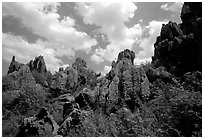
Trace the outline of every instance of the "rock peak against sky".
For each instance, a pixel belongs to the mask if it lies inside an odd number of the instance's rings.
[[[129,49],[135,51],[135,64],[139,64],[146,61],[150,60],[154,50],[153,44],[159,35],[162,24],[170,20],[180,23],[180,14],[182,3],[111,3],[45,3],[8,3],[4,2],[2,5],[2,38],[3,76],[7,72],[10,60],[14,54],[19,62],[26,63],[35,56],[43,55],[48,69],[52,72],[63,66],[71,65],[76,57],[80,57],[87,61],[87,65],[97,72],[107,73],[107,69],[110,69],[112,60],[116,59],[119,52],[125,49]]]

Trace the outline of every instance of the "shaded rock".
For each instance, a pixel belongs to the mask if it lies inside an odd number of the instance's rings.
[[[183,80],[183,85],[187,87],[186,88],[190,89],[191,90],[198,91],[202,91],[202,73],[198,71],[194,72],[189,72],[185,73],[182,80]]]
[[[71,114],[70,113],[76,109],[79,109],[79,107],[78,103],[70,102],[66,102],[63,106],[63,118],[64,120],[68,118],[66,117]]]
[[[58,101],[63,103],[68,102],[75,102],[75,98],[70,94],[69,93],[61,95],[55,99],[54,100],[54,101]]]
[[[141,67],[132,66],[130,69],[124,72],[122,78],[123,84],[123,88],[120,93],[121,94],[123,98],[125,103],[128,107],[130,109],[133,111],[136,108],[141,106],[141,102],[143,101],[143,102],[147,101],[150,94],[149,86],[149,82],[143,68]]]
[[[35,70],[39,72],[39,73],[43,73],[47,72],[46,65],[45,64],[44,57],[43,56],[39,56],[37,57],[36,57],[34,61],[32,59],[28,64],[28,65],[30,69],[31,70]]]
[[[11,73],[15,71],[18,71],[23,65],[23,64],[16,61],[15,60],[15,56],[13,56],[10,64],[9,69],[7,74]]]
[[[147,72],[146,73],[148,78],[150,82],[154,82],[155,80],[160,79],[164,81],[164,82],[168,82],[172,80],[172,76],[169,72],[168,73],[164,67],[158,67],[160,68],[152,69],[154,68],[149,68]]]
[[[154,51],[154,55],[152,58],[152,63],[156,68],[160,66],[162,66],[166,68],[168,72],[175,73],[173,74],[181,75],[185,73],[186,72],[197,71],[195,70],[201,71],[202,69],[202,31],[201,33],[202,27],[202,18],[201,14],[202,8],[202,4],[200,3],[196,3],[192,2],[194,3],[184,3],[182,10],[181,16],[182,20],[182,23],[178,25],[176,23],[169,21],[169,23],[165,25],[161,28],[161,32],[159,38],[158,36],[156,42],[154,45],[155,50]]]
[[[107,109],[108,113],[114,112],[117,108],[117,107],[119,100],[119,95],[118,88],[119,80],[118,76],[115,76],[111,83],[110,82],[109,89],[109,93],[107,97],[107,101],[106,106],[107,104]]]
[[[161,40],[169,39],[167,40],[170,40],[168,41],[173,40],[174,37],[183,36],[183,33],[179,26],[178,27],[177,23],[170,21],[169,22],[169,23],[165,25],[164,23],[162,26],[160,36],[161,36]]]
[[[78,58],[77,57],[75,61],[72,65],[72,67],[78,70],[79,69],[83,67],[87,67],[86,61],[79,57]]]
[[[55,122],[53,118],[49,113],[46,108],[42,108],[39,112],[39,113],[34,116],[35,117],[24,118],[23,122],[20,127],[20,131],[18,136],[28,136],[53,136],[57,135],[57,132],[59,128],[58,124]]]
[[[184,4],[181,11],[181,19],[183,23],[185,23],[189,21],[190,20],[194,20],[192,19],[202,17],[202,4],[199,2],[184,2]]]
[[[95,102],[96,98],[94,91],[90,90],[91,89],[84,88],[79,94],[79,95],[75,97],[75,102],[79,104],[80,108],[87,108],[91,107],[92,108]]]
[[[31,72],[28,66],[27,65],[23,65],[18,71],[15,71],[6,75],[6,76],[3,77],[5,78],[9,78],[10,80],[8,81],[12,83],[10,84],[13,84],[16,88],[20,88],[25,85],[27,84],[34,85],[36,84],[34,77],[33,77]]]
[[[64,121],[60,127],[57,133],[60,135],[64,136],[68,136],[68,134],[66,134],[70,131],[69,130],[80,125],[81,123],[81,111],[79,109],[79,105],[76,103],[65,103],[63,107],[63,115]]]
[[[124,51],[120,52],[118,56],[118,60],[116,61],[119,61],[123,59],[129,59],[133,65],[133,62],[135,57],[135,53],[134,52],[129,50],[130,49],[125,49]]]

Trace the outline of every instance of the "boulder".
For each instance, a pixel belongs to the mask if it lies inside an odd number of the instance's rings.
[[[92,109],[96,100],[95,92],[87,88],[84,88],[75,98],[75,102],[79,104],[80,108],[89,108],[90,106]]]
[[[57,133],[58,133],[58,135],[64,136],[68,136],[68,132],[71,131],[69,130],[80,125],[81,123],[81,111],[79,109],[79,105],[76,103],[65,103],[63,107],[63,115],[64,121],[61,125]]]

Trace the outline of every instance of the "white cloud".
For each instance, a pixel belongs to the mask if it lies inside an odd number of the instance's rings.
[[[111,67],[109,66],[104,66],[103,72],[102,70],[101,73],[102,75],[106,75],[111,69]]]
[[[47,68],[52,72],[57,71],[60,66],[61,63],[62,65],[62,61],[60,59],[56,58],[56,52],[51,48],[46,48],[42,45],[37,43],[29,43],[21,37],[12,35],[11,34],[3,33],[2,36],[2,48],[3,52],[2,54],[2,58],[8,62],[11,60],[12,56],[16,56],[16,60],[23,63],[28,63],[30,60],[35,58],[36,56],[43,55],[44,57]]]
[[[93,39],[88,35],[84,32],[80,32],[76,30],[73,26],[75,25],[75,20],[69,17],[64,17],[64,19],[60,21],[59,20],[60,15],[57,13],[57,9],[60,4],[58,3],[3,3],[2,9],[3,13],[2,15],[4,16],[8,16],[10,15],[17,18],[20,18],[23,25],[31,30],[33,33],[43,37],[49,42],[49,45],[45,47],[47,47],[52,48],[59,51],[57,51],[57,56],[70,56],[70,52],[70,51],[81,50],[88,52],[90,51],[93,46],[97,44],[97,40]],[[71,53],[72,56],[74,54],[72,53]]]
[[[97,64],[99,64],[104,61],[102,57],[96,54],[94,54],[91,56],[91,60],[95,62]]]
[[[87,24],[94,24],[100,27],[99,31],[107,35],[107,38],[110,43],[111,44],[107,45],[105,49],[100,49],[102,48],[96,49],[94,56],[95,55],[99,55],[97,56],[105,60],[111,61],[115,58],[116,58],[119,52],[125,49],[132,49],[132,45],[134,44],[138,37],[142,35],[142,30],[140,25],[138,24],[130,28],[127,27],[124,23],[129,21],[129,19],[133,17],[137,7],[134,3],[122,2],[115,2],[117,3],[108,2],[104,3],[100,2],[101,3],[77,3],[78,7],[77,9],[78,9],[79,14],[83,16],[84,23]]]
[[[180,12],[183,4],[182,2],[175,2],[173,3],[168,3],[161,5],[161,9],[168,11],[179,12]]]
[[[141,59],[138,58],[135,58],[134,61],[134,65],[139,65],[143,63],[150,62],[151,62],[152,58],[151,60],[151,57],[147,58]]]
[[[138,53],[140,54],[136,55],[137,58],[146,60],[147,59],[151,58],[152,55],[153,57],[154,51],[154,44],[156,41],[157,36],[159,36],[161,31],[162,24],[167,23],[166,21],[151,21],[147,27],[146,25],[146,29],[148,30],[149,37],[144,38],[140,41],[140,43],[141,41],[140,46],[143,50]]]

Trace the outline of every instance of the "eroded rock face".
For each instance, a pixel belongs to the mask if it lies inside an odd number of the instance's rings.
[[[127,49],[125,49],[125,50],[119,53],[118,57],[118,61],[119,61],[125,58],[130,60],[132,63],[132,65],[135,57],[135,53],[134,52]]]
[[[77,57],[75,61],[72,65],[72,67],[76,69],[79,69],[83,67],[87,67],[86,61],[79,57],[78,58]]]
[[[202,69],[202,15],[202,8],[200,3],[196,3],[192,2],[194,3],[184,3],[181,15],[182,23],[178,25],[174,22],[169,21],[169,23],[165,25],[162,26],[160,36],[156,38],[158,39],[154,45],[155,49],[154,51],[154,55],[152,58],[152,62],[156,67],[163,66],[170,72],[173,73],[180,74],[184,72],[197,71],[195,70],[201,71]]]
[[[15,60],[15,56],[13,56],[10,64],[9,69],[7,74],[11,73],[15,71],[18,71],[23,65],[23,64],[16,61]]]
[[[59,128],[58,124],[55,122],[53,118],[49,113],[46,108],[43,107],[39,112],[39,113],[34,116],[35,117],[24,118],[23,122],[20,127],[20,131],[18,136],[28,137],[29,136],[53,136],[57,135],[57,132]]]
[[[171,73],[167,72],[165,68],[163,67],[158,67],[160,68],[152,69],[154,68],[149,68],[147,72],[146,73],[148,78],[150,82],[157,81],[155,80],[160,79],[164,81],[164,82],[168,82],[172,80],[172,76]]]
[[[93,70],[86,67],[86,63],[83,59],[79,58],[78,57],[72,65],[72,67],[68,66],[64,71],[61,67],[60,69],[56,74],[55,72],[54,77],[51,86],[51,88],[56,89],[62,90],[66,90],[70,93],[73,93],[74,97],[75,96],[79,94],[75,94],[75,93],[78,88],[83,88],[81,87],[86,86],[95,87],[95,86],[97,82],[97,76],[99,76]]]
[[[64,136],[68,136],[67,134],[71,128],[75,127],[81,124],[81,111],[78,104],[77,103],[73,103],[67,102],[69,103],[65,103],[63,107],[63,117],[64,121],[61,125],[57,133],[58,133],[58,135]]]
[[[9,78],[12,83],[15,87],[20,88],[25,85],[27,84],[34,85],[36,84],[34,83],[36,83],[34,78],[28,66],[26,65],[22,65],[22,66],[18,71],[14,71],[11,73],[10,73],[3,77],[5,78]]]
[[[28,65],[30,69],[31,70],[35,70],[39,72],[39,73],[43,73],[47,72],[46,66],[45,63],[43,56],[40,56],[36,57],[34,61],[32,59],[28,64]]]
[[[150,94],[149,83],[148,79],[144,70],[142,67],[138,67],[132,64],[135,56],[134,52],[127,50],[127,49],[120,53],[118,57],[117,62],[112,62],[112,68],[111,70],[101,82],[101,83],[98,88],[99,96],[97,97],[99,106],[103,107],[107,113],[115,112],[120,107],[125,107],[133,111],[147,101]]]
[[[82,108],[93,108],[94,104],[96,100],[96,93],[93,91],[87,88],[84,88],[75,98],[76,103],[78,103],[81,109]]]

